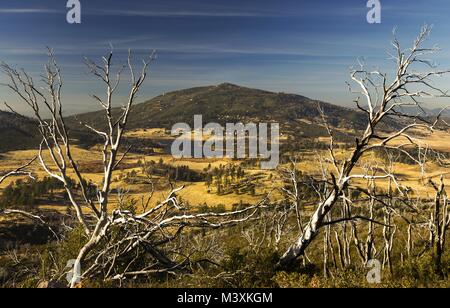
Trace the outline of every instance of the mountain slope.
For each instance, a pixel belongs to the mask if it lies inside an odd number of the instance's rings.
[[[10,112],[0,111],[0,152],[4,152],[14,150],[19,150],[23,149],[36,148],[39,144],[41,140],[37,127],[38,127],[37,122],[29,118],[15,114]]]
[[[170,129],[174,124],[183,122],[193,126],[194,115],[203,115],[203,124],[214,122],[221,124],[243,122],[243,123],[276,122],[280,123],[282,132],[296,138],[314,138],[327,135],[318,108],[319,104],[323,110],[328,122],[332,127],[336,128],[334,135],[337,140],[349,142],[353,142],[355,130],[364,129],[366,122],[365,115],[358,111],[310,99],[299,95],[280,93],[276,93],[224,83],[216,86],[206,86],[171,92],[154,98],[146,102],[133,106],[128,123],[128,129],[164,128]],[[7,112],[0,112],[0,152],[22,149],[36,148],[40,141],[36,122],[31,119]],[[80,145],[89,146],[102,141],[98,136],[92,133],[79,123],[80,121],[102,130],[106,129],[104,121],[104,111],[98,111],[70,117],[65,120],[70,129],[71,137],[78,140]],[[118,117],[122,111],[119,107],[113,110],[114,117]],[[395,125],[394,121],[389,121],[389,126]]]
[[[351,109],[313,100],[299,95],[276,93],[261,90],[242,87],[227,83],[216,86],[209,86],[176,91],[156,97],[144,103],[135,105],[131,111],[128,127],[132,129],[161,127],[170,128],[176,123],[183,122],[193,125],[194,115],[199,114],[203,115],[203,123],[216,122],[222,125],[229,122],[279,122],[283,130],[299,127],[312,132],[321,128],[314,123],[320,124],[321,120],[318,105],[320,104],[331,126],[349,130],[360,129],[364,127],[365,120],[362,114]],[[75,118],[91,125],[97,125],[99,117],[103,117],[102,112],[94,112],[80,115]],[[72,118],[68,121],[79,130],[76,119]],[[119,110],[115,109],[114,114],[118,115]]]

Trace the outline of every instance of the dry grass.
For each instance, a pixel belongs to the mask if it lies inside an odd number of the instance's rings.
[[[205,203],[211,206],[222,204],[228,207],[241,202],[246,203],[254,203],[261,199],[263,193],[272,190],[275,181],[262,180],[261,185],[257,190],[257,196],[231,194],[220,196],[215,193],[207,193],[206,183],[178,183],[187,185],[180,195],[182,199],[193,205],[201,205]],[[137,165],[138,161],[153,161],[157,162],[161,160],[166,164],[174,166],[180,166],[184,165],[195,171],[201,172],[210,165],[214,168],[236,163],[229,159],[175,159],[171,156],[166,154],[148,156],[142,155],[129,155],[123,162],[123,168],[115,173],[114,178],[133,170],[141,172]],[[402,185],[409,187],[422,197],[430,197],[434,192],[432,188],[421,181],[421,171],[419,166],[396,163],[394,169],[399,178]],[[101,162],[101,154],[96,147],[87,150],[75,147],[73,151],[74,159],[91,172],[84,173],[85,177],[97,184],[101,184],[103,174],[92,172],[89,166],[96,162]],[[0,172],[5,172],[25,163],[36,155],[36,151],[14,151],[2,155],[0,162]],[[429,136],[417,137],[417,143],[442,152],[450,152],[450,144],[446,141],[450,139],[450,133],[437,132]],[[326,151],[317,152],[304,153],[298,165],[299,169],[308,174],[320,174],[320,168],[317,155],[323,156],[327,155]],[[144,185],[127,184],[121,181],[114,181],[112,188],[124,188],[130,192],[130,198],[138,199],[149,194],[149,188]],[[126,136],[144,138],[169,138],[163,129],[130,131]],[[426,167],[427,176],[425,182],[430,178],[436,178],[443,174],[449,174],[449,169],[430,163]],[[361,167],[366,163],[372,166],[376,165],[383,167],[384,163],[372,155],[367,155],[362,161]],[[38,179],[47,176],[37,162],[30,167]],[[164,190],[156,192],[154,202],[164,198],[168,191]],[[65,206],[46,205],[41,208],[50,209],[66,210]],[[18,178],[9,178],[1,185],[0,189],[5,187]],[[378,188],[387,188],[387,181],[377,181]],[[349,152],[341,150],[337,155],[339,159],[345,157]],[[117,197],[113,195],[111,199],[113,206],[117,206]],[[262,171],[249,169],[246,174],[254,174]],[[355,169],[354,173],[363,173],[362,167]],[[330,164],[324,163],[325,167],[332,171],[332,167]],[[365,181],[358,181],[357,185],[365,185]],[[450,175],[445,182],[450,186]],[[264,171],[266,176],[274,172]],[[48,152],[44,157],[49,158]],[[405,141],[399,140],[397,144]],[[126,166],[133,166],[131,169]]]

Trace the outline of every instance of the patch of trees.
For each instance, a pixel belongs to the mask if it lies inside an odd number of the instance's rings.
[[[59,181],[53,178],[46,177],[41,180],[32,180],[24,181],[20,179],[10,184],[4,189],[0,199],[0,208],[2,209],[14,207],[19,207],[32,208],[44,202],[53,201],[61,197],[65,201],[69,201],[68,195],[64,192],[64,185]],[[96,187],[91,183],[86,183],[87,191],[87,195],[91,197],[95,197],[96,191]],[[73,180],[69,178],[68,183],[69,187],[75,190],[79,190],[79,185]]]
[[[322,191],[325,187],[325,183],[317,180],[311,176],[297,169],[296,169],[291,172],[295,172],[296,181],[292,181],[291,178],[286,175],[282,176],[283,183],[283,187],[282,191],[287,192],[297,191],[297,195],[301,196],[301,201],[304,202],[317,201],[317,192]]]
[[[136,138],[128,137],[124,138],[124,142],[122,148],[124,150],[130,148],[133,153],[140,154],[151,155],[155,153],[155,150],[160,150],[166,153],[170,153],[170,143],[164,140],[154,140],[143,138]]]
[[[225,166],[221,165],[213,169],[209,166],[206,170],[206,176],[205,183],[210,194],[213,190],[213,188],[218,195],[225,195],[233,193],[239,195],[245,194],[256,195],[256,183],[261,177],[261,175],[247,175],[241,166],[231,165]]]
[[[315,150],[319,150],[320,151],[324,150],[328,150],[329,145],[328,141],[321,142],[316,138],[311,138],[300,135],[294,135],[289,134],[286,142],[282,143],[280,149],[280,153],[283,155],[290,155],[293,153]],[[346,138],[336,138],[336,143],[335,145],[336,149],[348,149],[354,145],[354,139],[350,139],[350,141]]]
[[[248,158],[241,162],[240,167],[243,168],[259,168],[260,164],[260,159],[254,158]]]
[[[326,150],[328,145],[322,142],[318,142],[311,139],[301,138],[303,139],[294,139],[290,137],[289,137],[287,142],[281,145],[281,153],[285,153],[300,152],[306,150],[316,149],[319,150]]]
[[[172,166],[164,163],[162,159],[157,162],[153,161],[147,162],[138,162],[138,163],[144,171],[144,173],[153,176],[158,176],[167,178],[171,182],[181,181],[182,182],[200,182],[205,181],[206,177],[204,173],[198,172],[191,169],[187,165],[177,166]]]
[[[0,208],[19,207],[33,207],[37,205],[40,198],[46,196],[49,200],[53,200],[55,195],[55,191],[63,188],[59,181],[45,177],[42,181],[28,181],[18,180],[12,183],[5,188],[2,195],[0,199]]]

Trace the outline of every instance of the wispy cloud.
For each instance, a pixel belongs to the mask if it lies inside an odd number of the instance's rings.
[[[153,17],[275,17],[280,15],[261,12],[250,12],[230,11],[226,12],[212,11],[154,11],[122,10],[101,10],[95,11],[87,12],[87,14],[94,15],[117,16],[130,16]]]
[[[0,8],[0,14],[47,14],[60,13],[63,11],[59,10],[42,8],[10,8],[6,9],[4,8]]]
[[[188,10],[176,11],[178,10],[170,11],[160,11],[156,10],[152,11],[148,10],[100,10],[88,10],[83,13],[87,15],[102,16],[121,16],[154,17],[231,17],[275,17],[280,15],[264,12],[238,11],[206,11]],[[64,11],[62,10],[43,8],[0,8],[0,14],[47,14],[64,13]]]

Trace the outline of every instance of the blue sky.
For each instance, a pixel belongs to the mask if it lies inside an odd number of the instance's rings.
[[[350,106],[352,101],[346,85],[349,68],[359,56],[364,56],[368,64],[389,69],[386,53],[389,47],[392,29],[398,27],[399,37],[408,45],[424,23],[433,24],[434,29],[430,44],[437,43],[444,49],[435,58],[443,68],[450,68],[450,2],[446,0],[382,0],[382,23],[377,25],[368,24],[366,20],[366,0],[315,1],[293,0],[127,0],[82,0],[82,25],[71,25],[66,22],[66,0],[0,0],[0,60],[28,69],[35,77],[39,75],[46,60],[45,46],[53,47],[62,67],[65,83],[64,96],[67,114],[98,109],[88,94],[102,92],[83,64],[84,55],[97,60],[107,51],[110,42],[114,45],[118,60],[123,60],[128,48],[133,48],[137,58],[156,48],[159,57],[152,67],[150,79],[140,97],[141,101],[171,90],[227,82],[275,91],[295,93],[330,102]],[[4,88],[0,88],[0,101],[7,101],[18,110],[26,113],[26,108]]]

